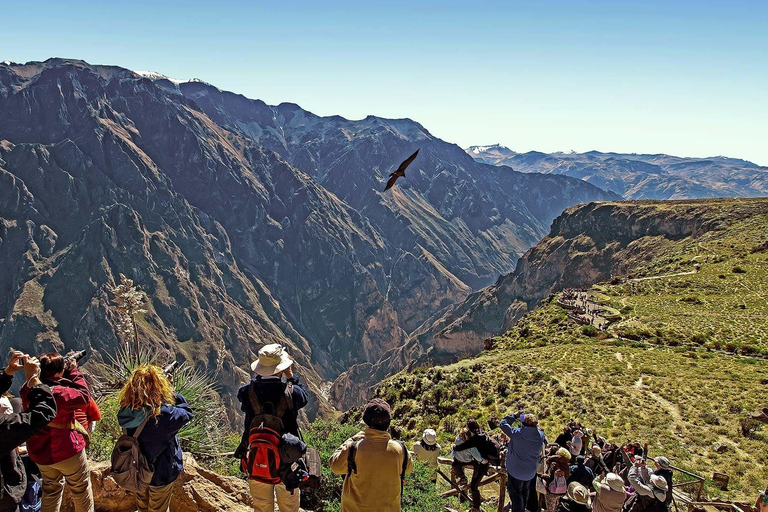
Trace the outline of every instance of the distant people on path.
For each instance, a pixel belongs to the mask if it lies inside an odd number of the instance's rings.
[[[436,483],[437,474],[435,470],[438,466],[438,458],[440,454],[441,447],[437,440],[437,435],[435,430],[429,428],[424,430],[422,438],[414,444],[413,449],[414,457],[419,460],[432,469],[432,481]]]
[[[363,415],[363,420],[367,428],[344,442],[330,458],[330,467],[333,473],[346,476],[343,486],[341,504],[341,512],[399,512],[401,508],[403,478],[412,471],[413,467],[411,459],[403,443],[392,440],[388,430],[391,420],[390,406],[382,399],[374,399],[366,405]]]
[[[72,495],[76,512],[93,512],[94,506],[89,467],[85,451],[86,442],[84,429],[75,419],[75,412],[89,403],[91,399],[90,391],[74,359],[64,357],[58,353],[49,353],[40,357],[40,380],[51,388],[57,407],[57,413],[53,420],[34,435],[27,440],[27,448],[30,459],[38,465],[43,481],[42,485],[43,491],[41,512],[59,512],[65,483]],[[33,397],[32,388],[29,381],[21,389],[20,393],[25,411],[32,405]]]
[[[589,499],[590,497],[588,489],[577,482],[573,482],[568,485],[565,496],[559,501],[556,512],[591,512],[589,505]]]
[[[593,484],[596,494],[593,500],[593,512],[619,512],[621,511],[627,496],[624,487],[624,481],[620,476],[614,473],[608,473],[603,480],[595,479]]]
[[[170,505],[174,483],[183,469],[182,452],[177,433],[180,429],[194,419],[194,414],[184,397],[177,393],[162,369],[158,366],[146,364],[136,368],[120,392],[119,399],[118,423],[129,435],[137,438],[140,451],[155,469],[150,482],[136,496],[138,512],[167,512]]]
[[[8,512],[17,511],[28,486],[27,473],[18,450],[21,445],[47,425],[56,416],[57,410],[56,401],[50,388],[39,380],[40,368],[38,359],[16,351],[12,355],[6,368],[0,374],[0,396],[11,388],[14,376],[19,370],[24,370],[27,406],[21,414],[5,409],[0,420],[0,474],[2,478],[2,488],[0,488],[0,512]]]
[[[532,480],[536,475],[541,455],[542,447],[547,444],[546,436],[542,430],[538,428],[538,418],[534,415],[521,412],[511,414],[501,420],[500,427],[502,432],[508,437],[506,463],[506,470],[508,474],[507,486],[511,507],[511,512],[525,512],[525,505],[528,500]]]
[[[247,468],[249,460],[252,464],[247,470],[254,511],[259,512],[274,512],[274,503],[277,502],[279,512],[298,512],[300,504],[300,489],[288,490],[280,478],[274,478],[274,468],[262,468],[269,471],[257,474],[253,469],[253,464],[258,464],[259,446],[263,447],[262,454],[276,450],[281,436],[287,433],[299,438],[298,416],[299,410],[308,404],[308,396],[306,390],[299,377],[293,374],[292,369],[294,362],[282,345],[270,343],[259,350],[258,359],[251,364],[251,370],[256,375],[249,383],[242,386],[238,391],[237,398],[245,415],[245,424],[241,442],[234,454],[243,461],[243,469]],[[276,437],[265,428],[264,424],[275,425]]]

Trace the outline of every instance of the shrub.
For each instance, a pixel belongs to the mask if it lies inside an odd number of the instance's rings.
[[[583,325],[580,330],[582,335],[589,337],[595,337],[599,334],[599,330],[595,327],[591,325]]]
[[[739,266],[734,266],[732,270],[732,273],[741,274],[748,272],[743,268]]]

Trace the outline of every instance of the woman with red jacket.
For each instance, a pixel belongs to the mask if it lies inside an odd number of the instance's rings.
[[[27,448],[30,459],[38,465],[43,479],[43,492],[41,512],[59,512],[65,480],[72,495],[76,512],[94,512],[94,505],[90,477],[85,450],[85,438],[81,432],[82,426],[75,420],[75,412],[89,404],[91,397],[89,389],[74,360],[65,358],[57,353],[49,353],[40,358],[40,380],[51,387],[58,411],[52,422],[27,440]],[[24,386],[20,393],[25,408],[27,407],[29,390]]]

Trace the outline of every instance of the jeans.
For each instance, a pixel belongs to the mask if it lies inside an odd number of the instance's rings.
[[[507,489],[509,496],[511,508],[511,512],[525,512],[526,504],[528,500],[530,485],[530,480],[523,481],[508,475],[507,485]]]
[[[472,506],[479,509],[482,504],[482,497],[479,488],[479,483],[486,474],[489,468],[489,464],[481,464],[476,462],[470,463],[460,463],[455,461],[452,465],[452,472],[461,478],[465,478],[464,467],[472,467],[473,473],[470,483],[470,490],[472,501]]]

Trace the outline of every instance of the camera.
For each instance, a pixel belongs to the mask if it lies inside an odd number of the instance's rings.
[[[173,375],[176,370],[178,369],[179,365],[178,361],[174,361],[166,365],[163,369],[164,373],[169,376]]]
[[[70,351],[65,357],[76,362],[78,362],[82,359],[87,355],[87,351],[86,350],[82,350],[80,351]]]

